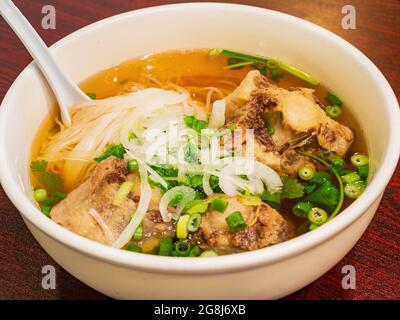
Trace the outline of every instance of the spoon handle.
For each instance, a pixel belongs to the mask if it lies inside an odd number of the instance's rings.
[[[72,80],[65,75],[55,61],[48,48],[40,37],[28,21],[13,3],[11,0],[0,0],[0,13],[16,34],[30,53],[44,75],[51,87],[58,101],[61,113],[61,118],[64,124],[68,126],[71,124],[71,120],[69,108],[75,104],[81,102],[88,101],[89,99]]]

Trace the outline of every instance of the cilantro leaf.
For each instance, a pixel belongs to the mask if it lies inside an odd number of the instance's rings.
[[[189,116],[185,115],[184,118],[184,122],[187,127],[191,128],[197,132],[200,133],[202,129],[208,128],[207,127],[207,125],[205,121],[197,119],[197,118],[193,116]]]
[[[278,208],[281,206],[281,193],[271,193],[267,190],[265,189],[261,195],[261,199],[273,208],[277,209]]]
[[[304,196],[304,187],[296,178],[292,178],[287,176],[283,176],[282,178],[283,186],[281,194],[281,199],[293,199]]]
[[[198,162],[199,154],[198,149],[195,144],[190,141],[187,143],[184,153],[184,158],[185,162],[190,163],[196,163]]]
[[[333,211],[338,204],[339,202],[339,191],[330,181],[326,181],[317,189],[307,196],[305,200],[327,209],[331,211]]]
[[[124,155],[126,151],[122,144],[117,144],[119,145],[114,144],[110,144],[103,154],[93,159],[96,160],[94,161],[100,162],[106,159],[111,156],[114,156],[118,158],[123,159]]]
[[[32,161],[30,165],[30,168],[32,172],[40,172],[44,171],[47,167],[48,163],[46,160],[39,160],[35,161]]]
[[[45,188],[49,194],[54,194],[59,191],[63,191],[63,181],[61,177],[57,174],[50,172],[45,172],[39,175],[39,181],[43,188]]]

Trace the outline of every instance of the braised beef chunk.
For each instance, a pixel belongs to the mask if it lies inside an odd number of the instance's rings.
[[[266,204],[262,204],[258,206],[246,206],[241,203],[239,196],[227,198],[228,206],[224,213],[213,211],[206,213],[203,217],[200,229],[196,238],[201,246],[214,248],[218,250],[253,250],[269,246],[286,240],[292,237],[292,232],[289,224],[277,211]],[[232,232],[229,227],[225,219],[233,212],[239,211],[242,215],[247,224],[247,228],[238,232]]]
[[[269,166],[280,173],[292,175],[296,172],[299,164],[304,163],[305,160],[294,153],[285,153],[285,151],[292,150],[301,146],[310,141],[315,141],[321,150],[326,149],[340,156],[344,156],[354,140],[354,135],[352,131],[326,115],[321,104],[313,94],[314,90],[306,88],[293,88],[289,90],[281,88],[272,83],[257,70],[249,71],[245,79],[231,94],[226,97],[226,103],[227,127],[235,125],[243,129],[254,129],[254,155],[255,159]],[[274,133],[269,134],[265,126],[266,122],[274,128]],[[243,153],[246,149],[246,141],[242,137]],[[295,159],[289,159],[289,155]]]
[[[122,183],[130,179],[126,161],[114,157],[110,157],[97,165],[88,179],[68,195],[66,199],[54,206],[51,212],[51,217],[54,221],[68,229],[82,236],[101,243],[110,245],[114,242],[130,220],[131,216],[135,211],[137,203],[128,197],[119,207],[112,204],[114,198],[117,191]],[[101,220],[107,225],[102,225]]]

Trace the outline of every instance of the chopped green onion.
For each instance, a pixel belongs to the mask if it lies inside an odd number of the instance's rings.
[[[47,205],[52,207],[53,206],[58,202],[57,198],[51,196],[47,196],[47,197],[44,201],[44,205]]]
[[[191,250],[189,256],[192,257],[197,257],[201,254],[201,250],[198,246],[194,246]]]
[[[128,169],[130,173],[132,173],[136,171],[138,171],[139,168],[138,163],[135,159],[132,159],[128,160]]]
[[[344,188],[344,192],[347,197],[353,199],[357,198],[362,194],[366,187],[364,182],[362,181],[357,181],[353,183],[348,183]]]
[[[347,183],[353,183],[360,180],[360,176],[357,173],[353,172],[351,173],[350,173],[341,177],[344,182]]]
[[[325,108],[325,113],[331,118],[338,118],[342,113],[342,108],[336,105],[330,105]]]
[[[313,205],[309,202],[300,202],[296,204],[292,209],[293,214],[299,217],[306,218],[308,214],[311,210],[313,207]]]
[[[48,205],[45,205],[41,207],[41,211],[47,216],[50,217],[50,214],[52,207]]]
[[[188,221],[187,228],[189,232],[196,232],[199,228],[200,227],[202,218],[200,214],[198,213],[194,213],[196,214],[191,215]]]
[[[365,155],[356,153],[351,157],[351,161],[353,165],[357,167],[364,166],[368,165],[369,163],[369,158]]]
[[[210,204],[211,210],[221,212],[221,213],[225,212],[226,209],[228,205],[228,203],[226,200],[219,198],[213,198],[212,200],[211,198]]]
[[[327,93],[325,97],[325,100],[329,102],[331,105],[335,105],[341,107],[343,104],[343,102],[335,95],[331,93]]]
[[[188,235],[188,224],[190,219],[190,215],[182,215],[179,219],[176,226],[177,231],[176,229],[177,238],[182,239],[186,239]]]
[[[225,219],[228,225],[229,229],[233,232],[237,232],[243,230],[247,227],[247,225],[243,218],[242,213],[238,211],[236,211],[232,213]]]
[[[45,189],[39,188],[41,189],[36,189],[34,192],[33,196],[36,201],[41,202],[46,200],[47,196],[47,191]]]
[[[130,130],[128,133],[128,141],[137,140],[138,140],[138,137],[134,131]]]
[[[114,156],[118,158],[123,159],[126,152],[126,151],[125,147],[121,144],[115,145],[117,144],[110,144],[103,154],[93,159],[97,162],[100,162],[106,159],[111,156]]]
[[[207,211],[208,207],[208,201],[202,200],[194,200],[190,202],[189,202],[187,206],[186,207],[186,213],[190,214],[190,215],[199,213],[203,213]]]
[[[184,118],[184,122],[187,127],[192,129],[199,133],[201,133],[201,130],[207,128],[207,124],[205,121],[197,119],[196,117],[192,116],[185,115]]]
[[[318,85],[319,81],[310,75],[303,71],[293,66],[289,65],[277,60],[272,59],[254,55],[250,55],[223,49],[212,49],[209,51],[209,55],[221,55],[226,56],[231,58],[235,58],[244,61],[250,61],[254,63],[260,63],[266,65],[270,60],[272,64],[276,64],[279,66],[276,68],[271,68],[270,72],[280,69],[297,77],[313,85]]]
[[[123,183],[122,184],[117,191],[114,197],[112,204],[116,206],[120,206],[121,205],[123,201],[125,201],[127,197],[131,191],[134,185],[135,184],[131,181],[127,181]]]
[[[316,224],[312,224],[309,226],[309,230],[311,231],[316,229],[320,226]]]
[[[88,92],[86,94],[90,99],[95,100],[97,98],[97,94],[96,93]]]
[[[321,225],[327,221],[328,215],[326,211],[320,208],[316,207],[313,207],[309,212],[307,216],[310,223],[317,225]]]
[[[133,243],[129,243],[125,248],[127,250],[133,252],[141,253],[143,252],[142,248],[137,245],[138,244]]]
[[[272,136],[275,132],[275,128],[271,126],[269,122],[267,121],[265,121],[264,126],[264,128],[266,128],[269,135]]]
[[[306,165],[302,167],[298,170],[298,175],[301,179],[306,181],[310,180],[315,176],[316,172],[314,168],[310,165]]]
[[[228,64],[227,66],[223,67],[224,70],[231,69],[239,68],[245,66],[253,64],[253,62],[251,61],[242,61],[244,62],[240,62],[232,64]]]
[[[257,206],[261,205],[262,201],[260,197],[254,195],[246,194],[240,196],[240,200],[243,205],[250,206]]]
[[[172,255],[180,257],[185,257],[189,256],[191,251],[192,247],[188,242],[183,241],[179,241],[175,243],[172,251]]]
[[[368,177],[369,173],[369,166],[367,165],[363,165],[365,166],[360,166],[357,168],[359,176],[364,179],[366,179]]]
[[[211,257],[218,256],[218,255],[215,251],[211,250],[207,250],[205,251],[199,255],[201,256],[199,257]]]
[[[332,156],[328,159],[329,161],[329,162],[333,164],[333,166],[340,168],[345,168],[347,164],[346,164],[345,160],[340,157],[336,156]]]
[[[66,198],[66,196],[63,192],[57,191],[53,194],[56,196],[56,197],[62,200]]]
[[[170,256],[171,254],[173,239],[171,238],[162,238],[160,239],[159,254],[161,256]]]
[[[344,189],[343,182],[341,178],[338,173],[334,172],[333,173],[338,181],[339,189],[339,200],[336,206],[336,207],[329,217],[328,221],[329,220],[333,219],[340,211],[341,208],[343,204],[344,198]],[[322,159],[306,152],[301,151],[297,151],[300,155],[306,156],[312,159],[317,161],[322,164],[327,168],[329,169],[332,167],[329,163]]]
[[[143,220],[136,229],[133,237],[134,240],[138,241],[142,240],[143,234]]]
[[[273,60],[268,60],[266,64],[267,68],[272,69],[277,69],[279,67],[279,63],[277,61]]]

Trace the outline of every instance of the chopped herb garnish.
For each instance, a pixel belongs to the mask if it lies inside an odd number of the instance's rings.
[[[233,58],[240,62],[249,62],[261,71],[268,69],[270,77],[275,80],[281,77],[281,73],[278,71],[280,70],[284,71],[313,85],[318,85],[319,81],[310,75],[303,71],[293,66],[289,65],[277,60],[264,57],[260,56],[245,54],[228,50],[214,48],[210,50],[209,55],[213,56],[216,55],[222,55],[232,59]],[[271,69],[268,65],[272,66]],[[234,60],[230,60],[231,63]]]
[[[126,245],[125,249],[132,252],[142,253],[143,252],[142,248],[137,245],[138,244],[132,243],[128,243],[130,244]]]
[[[325,100],[331,104],[329,105],[335,105],[339,107],[340,107],[344,104],[343,103],[337,96],[332,93],[327,93],[325,97]]]
[[[103,154],[101,156],[94,158],[95,161],[100,162],[106,159],[111,156],[114,156],[118,158],[123,159],[126,152],[126,150],[122,144],[110,144]]]
[[[232,213],[225,219],[228,225],[229,229],[233,232],[237,232],[243,230],[248,226],[243,218],[242,213],[238,211],[236,211]]]
[[[58,191],[62,191],[63,187],[63,181],[61,177],[57,174],[50,172],[43,172],[39,177],[39,181],[45,190],[46,189],[49,194],[54,194]]]
[[[281,195],[280,194],[281,199],[293,199],[304,196],[304,187],[296,178],[292,178],[287,176],[283,176],[282,178],[283,186],[282,190]]]
[[[187,204],[185,209],[186,213],[191,214],[201,213],[205,213],[207,210],[209,205],[208,201],[202,200],[193,200]]]
[[[96,100],[97,96],[97,94],[96,93],[88,92],[86,94],[90,99],[95,100]]]
[[[192,164],[198,162],[199,155],[199,151],[197,147],[193,142],[189,141],[186,146],[185,150],[184,151],[184,158],[185,162]]]
[[[40,172],[44,171],[47,167],[48,163],[46,160],[39,160],[35,161],[32,161],[30,165],[30,168],[32,172]]]
[[[281,206],[281,193],[277,192],[275,193],[271,193],[267,190],[265,188],[263,192],[261,195],[261,199],[273,208],[277,209],[278,208]]]
[[[340,196],[339,191],[335,186],[333,186],[331,182],[327,181],[307,196],[305,200],[313,203],[318,205],[331,211],[333,211],[337,205],[338,205]]]
[[[185,115],[184,118],[184,122],[187,127],[192,129],[199,133],[204,129],[207,128],[207,125],[205,121],[197,119],[196,117],[192,116]]]

